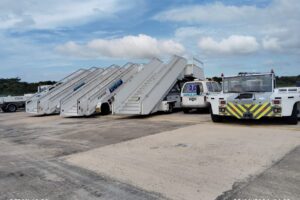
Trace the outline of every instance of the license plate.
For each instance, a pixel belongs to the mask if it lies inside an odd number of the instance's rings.
[[[194,97],[189,98],[190,101],[195,101],[197,99]]]

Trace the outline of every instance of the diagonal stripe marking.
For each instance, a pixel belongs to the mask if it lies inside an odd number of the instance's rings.
[[[249,113],[250,111],[255,105],[256,104],[250,104],[250,107],[248,109]]]
[[[256,110],[253,115],[254,115],[254,119],[255,118],[259,115],[259,113],[264,111],[267,107],[268,105],[269,107],[269,103],[267,101],[266,103],[262,104],[259,109]]]
[[[255,104],[250,110],[250,112],[253,112],[259,105],[260,104]]]
[[[249,106],[252,106],[252,104],[244,104],[244,105],[247,109],[251,107]]]
[[[243,113],[247,111],[242,105],[238,104],[237,105]]]
[[[234,116],[239,119],[240,119],[240,116],[238,115],[234,112],[233,112],[229,106],[227,106],[227,110],[230,115]]]
[[[241,118],[243,115],[243,114],[235,105],[230,102],[229,104],[228,102],[228,104],[233,111],[235,111],[235,113],[239,115]]]
[[[259,119],[267,114],[271,109],[271,107],[270,106],[266,107],[266,109],[256,118]]]

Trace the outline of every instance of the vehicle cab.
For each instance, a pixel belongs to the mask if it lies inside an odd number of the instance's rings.
[[[194,109],[209,108],[209,103],[207,100],[207,96],[211,94],[215,94],[221,92],[221,88],[220,84],[214,81],[210,81],[206,80],[205,81],[199,80],[194,80],[196,81],[185,82],[183,86],[181,92],[181,105],[185,113],[189,112],[192,109]]]

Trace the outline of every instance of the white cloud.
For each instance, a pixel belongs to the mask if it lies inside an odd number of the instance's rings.
[[[129,9],[135,6],[135,5],[138,0],[130,1],[130,2],[123,0],[112,0],[108,1],[104,0],[87,0],[83,1],[65,0],[45,0],[41,1],[37,0],[28,0],[24,1],[14,0],[0,0],[0,29],[24,27],[39,28],[54,28],[60,26],[64,26],[77,25],[91,19],[114,17],[116,13]]]
[[[227,6],[219,2],[213,4],[186,6],[184,6],[179,8],[175,8],[170,10],[164,11],[154,16],[154,19],[162,21],[173,21],[180,22],[197,23],[206,22],[204,23],[213,22],[231,22],[236,20],[245,19],[250,15],[254,16],[257,12],[258,8],[251,6],[240,6],[242,7],[234,6]]]
[[[193,38],[198,37],[202,35],[203,33],[204,35],[204,30],[201,29],[197,27],[193,26],[188,26],[186,27],[181,27],[175,30],[175,37],[179,39],[195,39]]]
[[[272,0],[267,5],[259,7],[255,5],[245,6],[231,5],[227,5],[219,2],[206,4],[198,4],[190,6],[183,6],[167,10],[157,14],[153,19],[166,22],[178,22],[184,25],[185,27],[178,28],[175,33],[175,36],[179,38],[187,38],[186,42],[189,36],[194,37],[196,34],[198,37],[210,37],[219,39],[233,35],[251,35],[262,41],[262,45],[266,51],[272,51],[280,49],[286,52],[291,52],[295,53],[300,52],[300,39],[299,35],[300,29],[300,5],[299,0]]]
[[[249,36],[233,35],[229,37],[220,41],[219,42],[210,37],[205,37],[199,40],[198,47],[205,52],[209,53],[230,54],[245,54],[252,53],[258,50],[259,49],[259,45],[255,38],[251,36]]]
[[[82,45],[77,44],[74,42],[69,42],[56,48],[58,52],[69,55],[74,56],[88,57],[99,58],[103,57],[114,58],[136,58],[141,59],[145,58],[158,57],[175,54],[180,55],[184,53],[185,49],[181,44],[176,42],[172,40],[159,40],[155,38],[146,35],[141,34],[137,36],[128,35],[120,38],[105,40],[107,39],[96,39],[91,41],[86,44]]]
[[[278,38],[264,38],[262,42],[263,48],[267,50],[276,51],[281,50],[281,46],[280,46]]]

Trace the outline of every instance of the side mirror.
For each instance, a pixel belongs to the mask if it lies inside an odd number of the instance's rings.
[[[196,94],[199,95],[201,94],[200,87],[199,85],[196,85]]]

